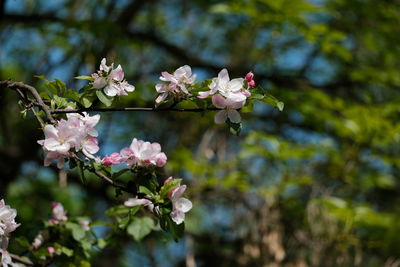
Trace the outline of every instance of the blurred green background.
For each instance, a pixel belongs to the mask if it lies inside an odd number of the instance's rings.
[[[264,105],[256,105],[254,111],[243,115],[244,128],[240,137],[232,136],[225,127],[214,125],[213,114],[155,113],[103,113],[100,129],[101,156],[129,145],[133,137],[160,143],[169,159],[164,176],[182,177],[189,188],[189,197],[194,203],[194,208],[187,216],[187,235],[177,244],[156,231],[139,244],[122,235],[119,242],[93,257],[93,266],[380,266],[392,267],[400,266],[400,159],[399,91],[400,87],[400,2],[396,0],[270,0],[239,1],[173,0],[100,0],[0,0],[0,80],[13,79],[40,87],[37,75],[64,80],[70,88],[79,88],[83,83],[72,78],[78,75],[89,75],[95,71],[103,57],[122,65],[127,80],[136,86],[136,92],[120,99],[119,106],[153,106],[156,95],[154,87],[162,70],[172,71],[185,64],[191,65],[199,80],[216,76],[219,70],[226,66],[232,77],[243,77],[250,69],[254,72],[256,81],[286,104],[283,112]],[[68,179],[54,167],[42,168],[43,155],[36,140],[42,139],[42,132],[31,115],[24,121],[19,114],[18,97],[14,92],[2,90],[0,94],[0,197],[19,211],[17,221],[23,223],[12,236],[24,235],[32,241],[40,226],[40,220],[49,217],[51,200],[61,201],[71,215],[85,215],[97,219],[105,219],[103,213],[109,206],[122,203],[123,198],[115,198],[113,190],[93,177],[83,186],[76,171],[68,172]]]

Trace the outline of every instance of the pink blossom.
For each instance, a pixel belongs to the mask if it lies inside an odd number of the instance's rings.
[[[161,152],[161,148],[160,144],[156,143],[145,142],[141,140],[134,138],[129,148],[123,148],[120,153],[121,157],[126,161],[126,163],[129,167],[138,166],[146,167],[151,165],[161,167],[165,165],[167,161],[167,157],[166,157],[165,153]]]
[[[121,163],[124,162],[124,158],[118,153],[113,153],[109,156],[105,156],[101,161],[103,165],[107,166],[116,165]]]
[[[62,168],[65,162],[65,157],[70,157],[70,150],[73,149],[77,152],[80,151],[87,157],[92,159],[94,158],[93,154],[98,152],[99,148],[97,139],[93,137],[98,135],[97,131],[94,128],[99,121],[100,115],[89,116],[85,111],[83,115],[75,113],[67,114],[67,120],[61,119],[54,125],[46,125],[44,128],[45,139],[37,141],[39,144],[43,146],[43,149],[46,154],[44,162],[44,166],[49,166],[52,161],[57,161],[57,167]]]
[[[146,199],[130,198],[124,202],[124,205],[128,207],[132,207],[140,205],[144,205],[144,206],[148,205],[152,205],[152,202],[150,200]]]
[[[16,264],[12,262],[12,259],[10,255],[7,250],[0,249],[0,253],[2,254],[1,259],[1,266],[6,267],[10,266],[9,265],[13,267],[13,266],[17,266]]]
[[[187,65],[184,65],[176,70],[173,74],[166,72],[162,72],[161,75],[160,80],[165,82],[169,82],[169,84],[156,84],[156,90],[160,95],[156,98],[156,103],[159,103],[163,101],[171,94],[177,96],[189,96],[190,94],[188,90],[189,86],[193,85],[196,77],[196,75],[192,74],[191,67]]]
[[[146,199],[130,198],[124,202],[124,205],[128,207],[133,207],[141,205],[146,206],[147,206],[152,213],[154,210],[154,205],[151,200]]]
[[[248,90],[242,90],[243,95],[247,96],[245,97],[250,97],[251,95],[250,91]]]
[[[136,89],[134,86],[129,84],[124,78],[124,73],[122,69],[121,65],[119,65],[114,69],[113,62],[110,67],[106,65],[106,60],[107,59],[103,58],[100,65],[100,70],[95,73],[91,75],[95,79],[92,84],[93,88],[98,89],[103,89],[103,92],[108,96],[112,97],[118,95],[127,95],[128,92],[132,92]]]
[[[32,246],[36,249],[38,249],[42,244],[44,240],[44,238],[42,234],[38,234],[35,238],[32,244]]]
[[[53,220],[54,220],[58,223],[60,221],[65,221],[68,219],[66,215],[66,210],[65,212],[64,208],[62,204],[57,202],[52,202],[51,204],[52,208],[52,212]]]
[[[64,166],[65,162],[65,156],[67,156],[70,154],[56,152],[52,151],[47,151],[49,150],[44,149],[45,154],[46,153],[44,161],[44,166],[50,166],[51,162],[53,161],[57,161],[57,167],[60,169]]]
[[[66,154],[74,144],[75,140],[75,134],[73,130],[66,127],[57,127],[57,128],[52,125],[46,125],[44,128],[45,139],[39,141],[39,144],[42,144],[45,150],[50,151],[57,152],[61,154]]]
[[[245,102],[245,101],[238,102],[234,101],[231,99],[222,97],[221,95],[217,94],[212,97],[212,102],[215,107],[222,109],[224,109],[218,112],[217,112],[214,118],[215,122],[215,123],[220,124],[224,123],[228,118],[231,122],[235,123],[239,123],[241,120],[240,114],[239,113],[236,109],[242,108]]]
[[[94,154],[98,152],[99,150],[98,141],[96,138],[92,137],[87,137],[89,138],[84,139],[81,144],[82,148],[82,152],[89,158],[94,159],[94,156],[91,154]]]
[[[53,257],[56,251],[54,247],[50,246],[48,247],[47,248],[47,249],[49,253],[50,257]]]
[[[231,99],[233,101],[238,102],[246,100],[246,96],[242,92],[243,85],[244,79],[242,78],[238,78],[230,80],[228,72],[225,68],[219,72],[218,77],[214,78],[209,86],[210,90],[208,91],[199,92],[198,98],[205,98],[211,95],[218,93],[222,95],[227,98]]]
[[[168,195],[172,202],[173,209],[170,215],[172,219],[176,224],[180,224],[184,221],[185,217],[185,213],[186,213],[192,209],[192,203],[190,200],[181,197],[184,192],[186,189],[186,185],[182,185],[177,187],[176,187],[171,190]]]
[[[5,245],[8,243],[8,237],[9,233],[13,232],[20,224],[15,223],[15,217],[17,216],[17,212],[16,210],[11,208],[9,205],[5,205],[4,199],[0,200],[0,238],[2,242],[1,243]]]

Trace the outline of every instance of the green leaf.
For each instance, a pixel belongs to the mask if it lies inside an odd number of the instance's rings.
[[[253,103],[254,104],[252,100],[249,100],[244,107],[241,108],[241,112],[244,113],[248,113],[253,111],[253,105],[254,107]]]
[[[142,193],[143,193],[149,196],[153,196],[154,195],[147,187],[143,186],[139,186],[139,192]]]
[[[107,241],[103,238],[101,238],[97,240],[97,245],[101,248],[105,248],[107,245]]]
[[[53,82],[47,82],[49,83],[45,84],[45,88],[51,93],[54,95],[57,95],[58,93],[58,92],[57,88]]]
[[[179,225],[174,222],[170,216],[171,215],[167,215],[163,217],[165,217],[167,224],[168,231],[172,234],[175,241],[177,242],[183,235],[185,227],[184,223],[179,224]]]
[[[66,89],[66,84],[60,80],[58,79],[54,79],[55,81],[54,80],[55,85],[57,88],[60,95],[64,96],[64,94],[67,88]]]
[[[280,101],[272,95],[270,94],[264,89],[258,86],[257,87],[251,90],[251,95],[250,99],[253,99],[261,101],[267,104],[277,108],[281,111],[282,111],[284,107],[284,103]]]
[[[74,239],[77,241],[78,241],[82,240],[85,236],[86,235],[85,231],[81,225],[75,223],[69,222],[66,223],[66,228],[70,230]]]
[[[136,207],[131,208],[123,205],[120,205],[112,207],[105,212],[106,215],[109,216],[123,215],[127,214],[132,210],[130,209],[135,209]],[[140,208],[139,206],[138,209]]]
[[[194,109],[199,108],[197,104],[195,104],[197,103],[191,100],[184,100],[180,102],[179,102],[176,107],[178,108],[189,109]]]
[[[278,102],[277,105],[277,107],[281,112],[284,108],[284,103],[282,102]]]
[[[263,102],[268,104],[274,107],[276,107],[281,111],[282,111],[284,107],[284,103],[280,101],[270,94],[269,93],[265,93],[264,98],[262,100]]]
[[[239,136],[240,132],[242,128],[242,123],[235,123],[231,122],[228,118],[227,124],[229,125],[230,131],[233,134]]]
[[[92,100],[86,97],[81,97],[79,101],[85,108],[89,108],[92,104]]]
[[[194,95],[198,95],[196,94],[200,91],[206,91],[210,90],[209,85],[211,84],[212,80],[213,79],[207,79],[200,83],[197,83],[192,86],[191,85],[190,92]]]
[[[44,75],[35,75],[34,77],[44,81],[49,82]]]
[[[128,224],[131,220],[130,216],[125,216],[127,217],[119,218],[118,219],[118,226],[120,229],[124,229],[126,228]]]
[[[68,248],[63,246],[62,245],[58,243],[54,243],[54,247],[56,251],[56,254],[59,255],[64,254],[69,257],[73,256],[74,252],[74,250]]]
[[[113,97],[109,97],[104,94],[102,90],[97,90],[96,93],[97,96],[100,101],[108,107],[109,105],[110,107],[113,101]]]
[[[28,248],[31,247],[31,244],[26,237],[22,236],[18,237],[14,239],[18,244],[24,248]]]
[[[130,224],[129,225],[127,229],[128,234],[132,236],[134,240],[138,242],[142,240],[144,237],[148,235],[155,226],[154,222],[151,218],[147,217],[144,217],[140,218],[134,218]]]
[[[95,79],[94,78],[90,76],[86,76],[82,75],[82,76],[73,77],[76,79],[86,80],[90,81],[94,81]]]
[[[59,95],[54,95],[53,98],[58,108],[64,108],[68,106],[69,104],[67,99],[62,97],[57,96]]]
[[[77,102],[79,101],[79,93],[76,91],[71,89],[67,89],[64,95],[64,97],[65,97]]]
[[[123,169],[117,172],[113,173],[111,178],[114,179],[118,178],[120,176],[126,172],[131,170],[127,168],[124,169]]]
[[[77,164],[79,168],[80,177],[83,184],[86,184],[87,183],[86,178],[84,172],[84,163],[80,162],[82,161],[77,161]]]

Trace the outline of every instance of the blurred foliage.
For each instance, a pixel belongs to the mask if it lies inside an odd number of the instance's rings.
[[[127,1],[59,0],[55,1],[3,0],[0,4],[0,60],[1,79],[14,79],[42,87],[35,74],[66,81],[67,88],[79,88],[84,84],[72,77],[92,74],[104,56],[123,65],[126,79],[137,88],[135,92],[119,99],[119,106],[153,107],[156,94],[154,87],[161,71],[172,71],[185,63],[191,66],[201,79],[214,76],[225,66],[234,77],[240,77],[253,70],[256,82],[286,104],[283,112],[255,103],[253,113],[243,113],[245,124],[239,137],[230,134],[227,129],[213,124],[213,114],[131,113],[102,113],[101,137],[102,155],[123,147],[134,137],[160,142],[169,159],[164,174],[184,178],[195,207],[187,216],[186,238],[177,244],[158,232],[146,236],[140,244],[133,241],[149,231],[140,221],[127,227],[131,237],[122,234],[115,246],[98,252],[92,266],[177,266],[196,264],[206,266],[400,266],[399,216],[400,212],[399,116],[400,84],[400,3],[396,0],[319,0],[187,1],[179,0]],[[41,132],[29,112],[25,121],[21,119],[17,103],[18,97],[12,92],[0,91],[0,195],[19,212],[17,221],[23,223],[13,236],[24,235],[31,241],[37,233],[41,220],[48,216],[45,208],[54,200],[62,202],[71,215],[105,219],[104,213],[110,205],[121,204],[125,197],[114,198],[116,193],[92,176],[84,186],[75,171],[69,172],[67,181],[63,180],[56,168],[41,168],[43,157],[35,140],[41,139]],[[98,235],[106,235],[100,228]]]

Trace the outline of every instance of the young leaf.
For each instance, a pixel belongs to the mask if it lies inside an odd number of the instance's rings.
[[[147,187],[143,186],[139,186],[139,192],[142,193],[143,193],[149,196],[153,196],[154,195]]]
[[[108,107],[109,105],[110,107],[113,101],[113,97],[109,97],[104,94],[102,90],[97,90],[96,93],[97,96],[100,101]]]
[[[185,228],[184,223],[179,224],[179,225],[174,222],[170,216],[171,215],[168,215],[164,216],[167,222],[169,232],[173,235],[173,237],[176,242],[183,236],[184,230]]]
[[[66,223],[66,228],[70,230],[74,239],[77,241],[79,241],[85,237],[85,231],[81,225],[75,223],[69,222]]]
[[[86,76],[82,75],[82,76],[73,77],[76,79],[86,80],[90,81],[94,81],[95,79],[94,78],[90,76]]]
[[[148,235],[155,226],[154,222],[151,218],[147,217],[143,217],[141,218],[134,218],[130,224],[129,225],[127,229],[128,234],[132,236],[137,242],[141,241],[144,237]]]

